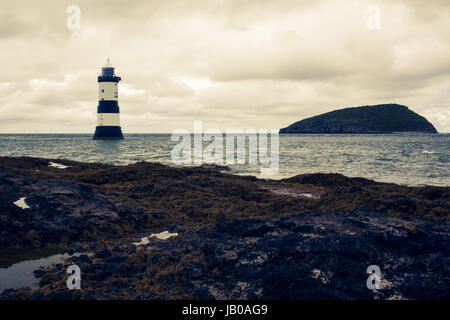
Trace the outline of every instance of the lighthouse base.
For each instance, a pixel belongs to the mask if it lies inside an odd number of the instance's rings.
[[[93,137],[93,140],[120,140],[124,139],[121,128],[120,126],[97,126]]]

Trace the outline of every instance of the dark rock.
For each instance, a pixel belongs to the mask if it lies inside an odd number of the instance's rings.
[[[111,257],[112,253],[109,251],[107,247],[103,247],[100,251],[96,252],[96,257],[102,258],[106,258]]]
[[[41,291],[37,291],[33,293],[30,297],[31,300],[46,300],[47,298]]]
[[[84,270],[85,273],[88,274],[96,273],[97,271],[101,271],[105,269],[106,265],[104,264],[94,263],[85,267]]]
[[[80,291],[79,290],[59,289],[55,291],[50,293],[48,297],[49,299],[54,300],[76,300],[80,299],[81,295]]]
[[[73,252],[77,253],[75,252],[79,252],[83,250],[83,247],[79,245],[74,245],[70,248]]]
[[[19,297],[16,297],[16,290],[12,289],[5,289],[4,291],[0,293],[0,300],[19,300]]]
[[[120,263],[127,260],[127,257],[125,256],[113,256],[106,258],[105,261],[111,263]]]
[[[194,299],[199,300],[213,300],[214,298],[214,296],[205,288],[196,288],[194,292]]]
[[[126,273],[125,272],[125,268],[120,265],[121,264],[112,263],[108,263],[106,267],[108,272],[114,275],[118,275]]]
[[[143,266],[133,265],[132,268],[132,272],[133,274],[137,274],[141,273],[145,271],[145,267]]]
[[[89,247],[91,250],[95,250],[99,248],[99,245],[95,243],[89,243]]]
[[[87,254],[83,254],[78,257],[78,261],[89,264],[93,263],[92,262],[92,261]]]
[[[387,299],[395,295],[416,299],[448,298],[450,244],[449,239],[450,188],[436,187],[409,187],[382,183],[360,178],[350,178],[337,174],[304,174],[280,181],[265,181],[264,185],[311,190],[319,195],[319,199],[306,199],[277,194],[261,187],[261,179],[246,177],[238,177],[202,168],[172,168],[157,164],[141,163],[124,166],[72,163],[72,171],[44,171],[48,163],[41,158],[0,158],[0,248],[18,248],[41,247],[47,243],[82,244],[81,252],[94,252],[92,256],[82,255],[40,271],[40,290],[22,289],[3,292],[1,299],[133,299],[137,298],[164,299]],[[75,293],[64,290],[67,265],[77,263],[82,269],[82,287],[89,291]],[[387,282],[386,287],[375,292],[366,288],[366,267],[373,264],[379,265]],[[178,232],[179,236],[166,240],[152,239],[149,245],[136,248],[130,235],[150,234],[156,230]],[[25,215],[11,203],[21,195],[35,193],[30,199],[30,214]],[[132,194],[136,194],[132,208],[122,201]]]
[[[227,166],[215,164],[211,163],[212,164],[205,163],[201,165],[200,168],[211,170],[222,171],[230,171],[231,169]]]
[[[44,270],[40,269],[36,269],[38,270],[34,270],[33,273],[36,278],[40,278],[41,277],[45,274]]]

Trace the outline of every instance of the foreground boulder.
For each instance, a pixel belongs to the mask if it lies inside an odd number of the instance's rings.
[[[139,209],[133,208],[115,199],[96,192],[88,186],[70,182],[44,178],[36,178],[24,175],[7,174],[0,169],[0,218],[2,229],[0,235],[0,248],[38,248],[53,243],[68,243],[76,241],[90,241],[101,238],[121,236],[149,224],[152,216]],[[19,206],[15,203],[18,198],[24,199],[25,206]]]

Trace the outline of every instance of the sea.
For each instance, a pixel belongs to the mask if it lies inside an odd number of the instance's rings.
[[[227,164],[231,173],[242,175],[251,175],[268,179],[280,179],[306,173],[338,173],[351,177],[362,177],[382,182],[388,182],[411,186],[433,185],[438,186],[450,186],[450,134],[396,133],[398,134],[300,134],[279,136],[279,161],[278,170],[271,175],[261,174],[261,167],[268,166],[261,164],[249,164],[248,156],[245,164]],[[98,162],[119,165],[125,165],[141,161],[156,162],[175,167],[170,154],[179,141],[172,141],[171,134],[125,134],[125,140],[92,140],[92,134],[0,134],[0,156],[27,156],[57,159],[67,159],[85,162]]]

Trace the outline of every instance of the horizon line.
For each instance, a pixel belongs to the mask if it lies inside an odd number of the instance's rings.
[[[377,134],[375,135],[384,134],[450,134],[450,132],[439,132],[435,133],[419,132],[410,131],[406,132],[397,132],[375,133],[290,133],[295,135],[310,134],[314,135],[321,134],[334,134],[332,135],[341,134],[339,135],[345,134],[349,134],[353,135],[364,134],[364,135],[371,134]],[[23,132],[19,133],[14,133],[0,132],[0,135],[93,135],[93,133],[89,132],[73,133],[75,132],[59,133],[51,133],[45,132],[27,133]],[[126,133],[122,133],[125,135],[142,134],[172,134],[172,132],[130,132]],[[210,133],[215,133],[206,131],[201,134]],[[194,131],[189,133],[194,134]],[[241,133],[246,133],[245,131]],[[286,135],[285,133],[282,135]]]

